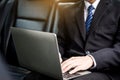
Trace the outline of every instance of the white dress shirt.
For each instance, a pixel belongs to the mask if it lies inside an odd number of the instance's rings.
[[[84,21],[86,22],[87,17],[88,13],[88,8],[91,4],[86,0],[84,0],[85,5],[84,10]],[[96,9],[100,1],[101,0],[95,0],[95,1],[92,5],[94,8],[92,12],[94,16],[94,14]],[[87,55],[90,56],[92,59],[94,63],[92,68],[95,68],[96,66],[97,65],[95,60],[93,56],[89,54]]]
[[[91,4],[86,0],[84,0],[85,5],[84,12],[84,20],[86,21],[88,13],[88,8]],[[94,14],[97,7],[100,1],[101,0],[95,0],[95,1],[92,5],[94,8],[93,12],[92,10],[93,14]]]

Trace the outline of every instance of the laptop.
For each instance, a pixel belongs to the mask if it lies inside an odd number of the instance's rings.
[[[12,35],[16,50],[19,63],[21,66],[26,68],[40,73],[48,76],[58,80],[68,80],[72,78],[73,78],[90,73],[89,71],[80,72],[79,76],[78,74],[74,76],[68,77],[63,77],[62,71],[61,70],[61,66],[59,56],[59,51],[57,42],[57,38],[55,33],[44,32],[40,31],[30,30],[18,28],[12,27],[11,29]]]

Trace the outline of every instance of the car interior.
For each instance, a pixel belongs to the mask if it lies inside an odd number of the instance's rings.
[[[15,27],[27,29],[41,31],[53,33],[57,33],[58,29],[58,24],[60,16],[60,13],[63,8],[71,5],[80,0],[1,0],[0,3],[0,11],[4,13],[0,13],[0,17],[4,16],[6,16],[2,18],[5,18],[4,22],[0,22],[2,23],[4,28],[2,30],[8,33],[1,32],[2,34],[0,35],[3,35],[4,33],[5,36],[1,43],[2,43],[3,46],[3,42],[5,46],[1,47],[0,47],[2,52],[3,50],[3,55],[5,55],[5,59],[8,64],[12,66],[15,66],[19,67],[19,70],[23,69],[22,70],[21,72],[26,73],[28,73],[33,70],[25,70],[29,68],[23,68],[20,64],[19,66],[19,61],[18,61],[15,48],[12,37],[10,31],[10,27]],[[16,67],[12,67],[14,68]],[[5,7],[6,6],[8,7]]]
[[[73,4],[78,1],[80,0],[18,0],[17,13],[15,17],[15,19],[13,27],[15,27],[27,29],[41,31],[48,32],[57,33],[58,21],[60,16],[59,15],[60,10],[62,10],[62,8],[66,7]],[[11,37],[13,36],[11,36],[8,44],[7,54],[8,62],[11,62],[9,63],[15,65],[18,63],[14,62],[18,60],[13,60],[11,59],[15,59],[15,57],[18,57],[16,56],[15,55],[15,50],[13,42],[12,44],[12,39]],[[12,58],[13,56],[14,58]],[[12,53],[9,53],[10,52]]]
[[[15,45],[13,39],[13,37],[11,33],[11,27],[13,27],[30,30],[41,31],[46,32],[53,33],[57,34],[59,27],[58,29],[58,24],[60,19],[62,16],[60,15],[63,9],[72,5],[80,1],[81,0],[0,0],[0,72],[0,80],[14,80],[11,75],[7,73],[11,73],[8,71],[14,71],[12,72],[23,74],[21,75],[16,75],[20,77],[23,75],[26,75],[32,73],[30,72],[34,72],[34,70],[28,67],[23,67],[23,66],[19,64],[18,55],[17,57]],[[35,61],[32,58],[31,62]],[[15,80],[18,80],[17,77]],[[36,65],[40,65],[42,64],[38,64]],[[115,74],[114,76],[116,76]],[[37,55],[36,56],[37,58]]]

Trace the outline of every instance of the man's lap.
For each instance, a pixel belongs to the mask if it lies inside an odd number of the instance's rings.
[[[82,76],[79,77],[77,78],[71,80],[111,80],[107,74],[97,72],[93,72],[92,73]]]
[[[77,78],[71,80],[111,80],[107,75],[103,73],[94,72],[83,76],[81,76]],[[55,79],[42,75],[35,73],[31,73],[27,76],[26,76],[24,80],[55,80]]]

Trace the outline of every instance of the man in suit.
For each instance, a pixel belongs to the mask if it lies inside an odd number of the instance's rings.
[[[76,73],[78,71],[84,70],[88,70],[92,71],[92,73],[87,75],[82,76],[75,79],[76,80],[120,80],[120,33],[120,0],[79,0],[81,1],[77,3],[64,9],[63,10],[61,13],[59,26],[58,33],[58,40],[60,51],[62,57],[65,58],[61,64],[63,73],[69,71],[70,74]],[[92,6],[90,14],[88,10],[89,6]],[[91,15],[92,13],[92,17]],[[89,24],[89,28],[88,26]]]

